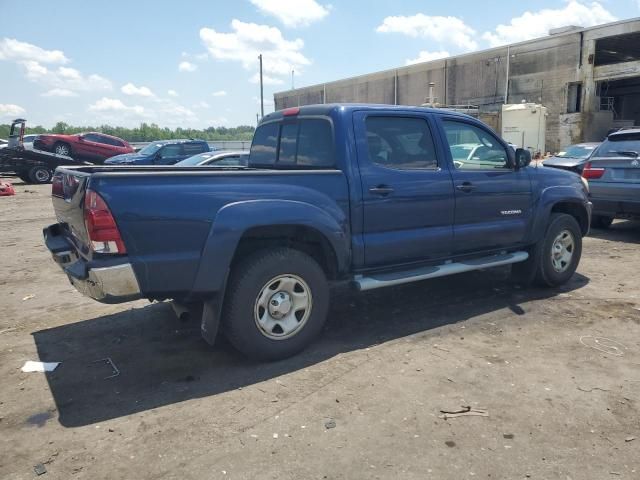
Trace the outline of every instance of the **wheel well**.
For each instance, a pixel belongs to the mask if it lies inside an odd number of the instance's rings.
[[[314,258],[324,271],[328,279],[336,279],[338,275],[338,267],[336,254],[332,246],[324,235],[311,227],[287,225],[276,225],[272,226],[256,227],[245,231],[236,249],[232,262],[232,269],[236,262],[261,249],[277,247],[286,247],[298,250]]]
[[[583,235],[586,235],[588,233],[589,227],[588,215],[586,209],[581,205],[576,203],[570,202],[561,202],[554,205],[550,213],[564,213],[573,216],[576,220],[580,226]]]

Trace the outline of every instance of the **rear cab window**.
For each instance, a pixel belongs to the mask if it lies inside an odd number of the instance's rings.
[[[250,152],[249,161],[249,166],[256,167],[295,168],[317,169],[326,168],[335,168],[335,153],[332,126],[328,119],[320,118],[306,118],[302,117],[291,120],[287,119],[282,122],[271,122],[259,126],[255,133]]]
[[[600,145],[594,153],[592,157],[622,157],[637,158],[640,154],[640,130],[639,132],[621,133],[609,135],[607,139]]]

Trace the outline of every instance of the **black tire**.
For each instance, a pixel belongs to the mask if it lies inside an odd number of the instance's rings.
[[[613,217],[607,216],[597,215],[593,215],[591,222],[591,227],[599,229],[608,229],[611,225],[614,219]]]
[[[55,142],[53,149],[53,153],[54,153],[71,157],[72,155],[72,151],[71,147],[68,143],[62,142],[57,142],[56,144]],[[62,153],[63,151],[68,153]]]
[[[31,183],[39,184],[43,184],[50,183],[53,175],[53,173],[49,168],[42,166],[33,166],[29,171],[28,176]]]
[[[572,277],[576,270],[580,260],[582,248],[582,231],[576,219],[568,214],[558,213],[553,213],[550,218],[545,236],[540,246],[536,271],[535,281],[538,285],[548,287],[556,287],[566,283]],[[565,232],[569,234],[573,243],[571,249],[571,254],[570,259],[560,271],[554,267],[553,254],[554,245],[559,236]]]
[[[24,173],[26,174],[22,174],[18,175],[18,178],[23,181],[23,182],[28,184],[31,183],[31,179],[29,178],[28,173]]]
[[[248,357],[258,360],[275,360],[287,358],[301,351],[319,336],[326,319],[329,305],[329,289],[327,280],[323,270],[313,258],[297,250],[285,248],[258,251],[244,260],[233,269],[226,290],[222,318],[222,331],[233,346]],[[298,319],[295,311],[297,325],[290,336],[283,338],[272,338],[280,333],[275,329],[268,333],[258,325],[259,311],[265,312],[264,308],[259,307],[260,298],[266,299],[269,294],[269,286],[277,285],[275,289],[271,289],[275,295],[279,293],[278,281],[271,283],[280,276],[300,279],[309,290],[311,300],[308,313],[304,310],[302,319]],[[300,288],[301,284],[296,284],[294,288]],[[274,305],[270,299],[269,305]]]

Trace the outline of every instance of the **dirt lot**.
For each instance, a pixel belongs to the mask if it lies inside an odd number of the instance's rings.
[[[78,294],[50,259],[41,239],[41,228],[55,221],[46,187],[16,184],[18,195],[0,199],[0,243],[2,254],[0,341],[0,479],[35,478],[34,465],[44,464],[44,479],[160,478],[165,479],[326,479],[390,478],[409,479],[638,479],[640,473],[640,225],[618,221],[609,232],[595,231],[585,242],[583,260],[572,282],[561,290],[519,290],[509,284],[506,270],[484,271],[360,295],[337,294],[323,337],[304,354],[279,363],[255,364],[243,359],[222,340],[213,350],[200,340],[197,322],[178,322],[168,304],[137,303],[111,306],[98,304]],[[25,360],[62,361],[54,373],[21,373]],[[440,410],[456,410],[462,405],[486,410],[489,415],[440,419]],[[109,357],[121,375],[104,379],[113,371],[102,359]]]

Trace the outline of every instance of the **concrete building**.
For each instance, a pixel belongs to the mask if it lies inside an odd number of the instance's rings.
[[[500,113],[502,105],[526,102],[539,103],[547,107],[546,150],[555,151],[571,143],[601,140],[612,127],[640,125],[640,17],[590,28],[568,27],[554,30],[546,37],[486,50],[282,92],[274,94],[275,109],[318,103],[377,103],[407,105],[421,105],[429,102],[431,84],[431,101],[443,106],[473,105],[477,107],[478,117],[500,132]]]

